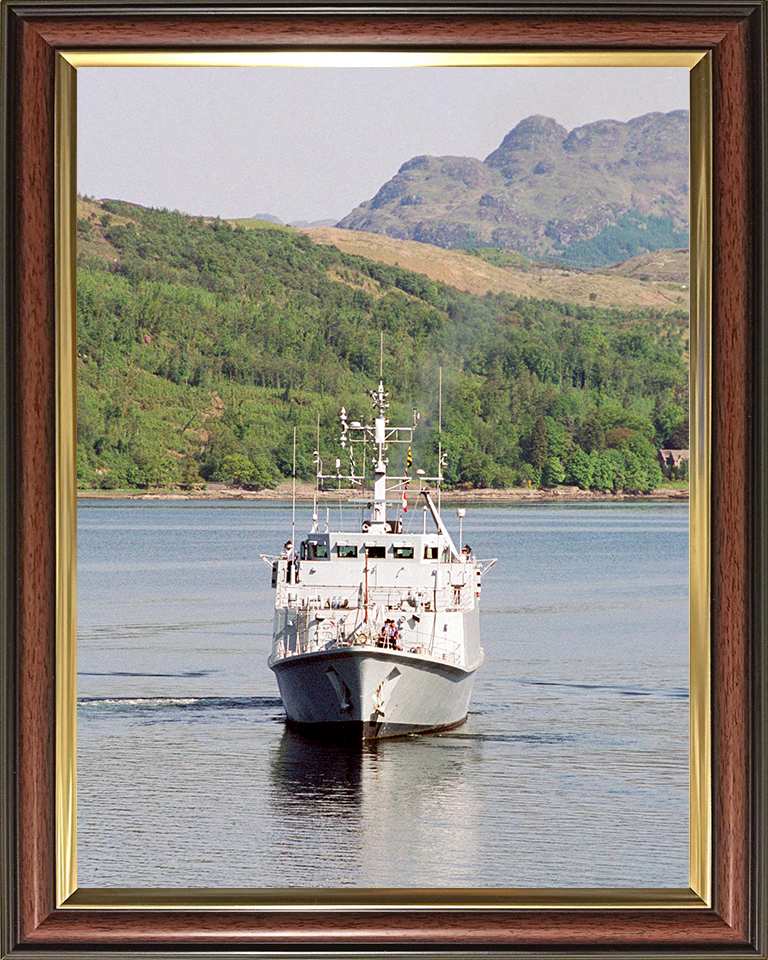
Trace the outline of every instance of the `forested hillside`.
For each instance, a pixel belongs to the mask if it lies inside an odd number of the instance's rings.
[[[297,427],[299,477],[312,480],[318,418],[323,452],[331,460],[337,456],[338,412],[342,403],[354,418],[368,416],[367,390],[378,380],[380,331],[384,333],[384,374],[393,398],[392,422],[411,422],[413,407],[421,413],[413,466],[435,470],[438,368],[443,366],[446,479],[453,486],[553,485],[564,482],[602,489],[649,490],[661,480],[654,453],[660,445],[687,446],[687,315],[647,311],[627,312],[518,298],[510,294],[474,296],[408,271],[317,245],[299,232],[275,226],[252,230],[120,202],[84,200],[78,210],[78,480],[80,487],[147,487],[217,480],[256,487],[271,486],[291,473],[293,426]]]

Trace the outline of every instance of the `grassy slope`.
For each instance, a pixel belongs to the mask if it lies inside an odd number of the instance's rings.
[[[615,272],[584,272],[539,264],[521,258],[522,264],[502,268],[493,265],[481,257],[412,241],[394,239],[378,234],[332,228],[307,228],[303,231],[316,243],[336,246],[340,250],[424,274],[432,279],[475,294],[508,292],[517,296],[576,303],[585,306],[596,305],[625,310],[637,308],[653,308],[671,310],[688,310],[688,294],[684,284],[641,280]]]
[[[663,249],[633,257],[621,263],[599,269],[592,272],[615,277],[620,276],[654,281],[668,285],[677,285],[686,288],[689,284],[689,254],[687,249]]]

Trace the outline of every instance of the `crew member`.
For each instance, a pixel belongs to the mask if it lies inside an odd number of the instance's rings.
[[[293,543],[289,539],[284,546],[284,553],[287,560],[287,583],[291,583],[294,582],[296,570],[296,558]]]

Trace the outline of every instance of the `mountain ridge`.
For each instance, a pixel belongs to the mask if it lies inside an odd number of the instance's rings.
[[[394,238],[425,242],[448,249],[493,246],[515,249],[529,256],[574,262],[575,257],[586,267],[605,265],[665,246],[687,246],[688,215],[688,110],[678,110],[667,113],[649,113],[628,121],[600,120],[568,131],[552,118],[536,115],[521,120],[486,158],[418,155],[405,162],[371,199],[359,205],[336,225],[340,228],[383,234]],[[603,238],[602,248],[584,247]]]

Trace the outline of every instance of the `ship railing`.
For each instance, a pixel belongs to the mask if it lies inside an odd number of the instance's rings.
[[[389,613],[400,612],[407,614],[428,612],[453,612],[471,609],[474,604],[473,599],[474,582],[468,580],[461,583],[449,584],[436,590],[424,587],[415,589],[411,588],[378,587],[370,588],[368,593],[369,605],[376,605],[386,609]],[[359,604],[363,605],[362,597]]]
[[[412,613],[453,612],[462,612],[473,608],[475,600],[475,581],[469,578],[464,582],[449,584],[437,590],[424,588],[370,587],[368,593],[368,608],[379,607],[391,613],[402,613],[408,615]],[[365,600],[358,587],[347,592],[337,591],[328,595],[319,592],[305,593],[296,585],[281,583],[277,589],[276,605],[280,608],[321,612],[360,609],[365,607]]]
[[[359,596],[359,588],[350,589],[346,592],[342,589],[335,589],[332,595],[319,592],[308,593],[301,589],[301,585],[282,583],[277,586],[276,606],[291,609],[330,610],[354,608],[358,606]]]
[[[462,643],[437,635],[427,627],[415,633],[410,632],[399,637],[396,648],[388,647],[382,640],[383,619],[376,618],[351,624],[338,620],[325,620],[317,624],[310,610],[300,610],[297,615],[296,628],[289,636],[276,638],[273,647],[273,659],[278,660],[296,655],[326,650],[364,647],[403,652],[429,657],[433,660],[462,665]]]
[[[443,591],[438,591],[439,598],[438,603],[438,609],[443,609],[447,612],[462,612],[471,609],[474,605],[474,585],[469,583],[455,584],[447,588]],[[441,598],[440,593],[443,594]]]
[[[439,644],[435,643],[429,653],[433,658],[461,666],[462,658],[462,645],[457,642],[441,638]]]
[[[417,603],[409,602],[406,609],[413,610],[418,614],[440,612],[462,612],[472,609],[474,605],[474,583],[468,582],[450,584],[436,590],[426,590],[416,598]]]
[[[473,592],[475,583],[468,581],[447,585],[437,590],[425,588],[406,588],[378,587],[370,588],[368,594],[369,604],[385,608],[389,613],[400,612],[406,614],[416,613],[449,612],[459,612],[471,609],[474,605]]]
[[[407,605],[413,610],[413,605],[408,604],[408,597],[415,598],[414,590],[396,587],[370,587],[368,593],[369,604],[375,604],[386,608],[391,611],[404,609]]]

